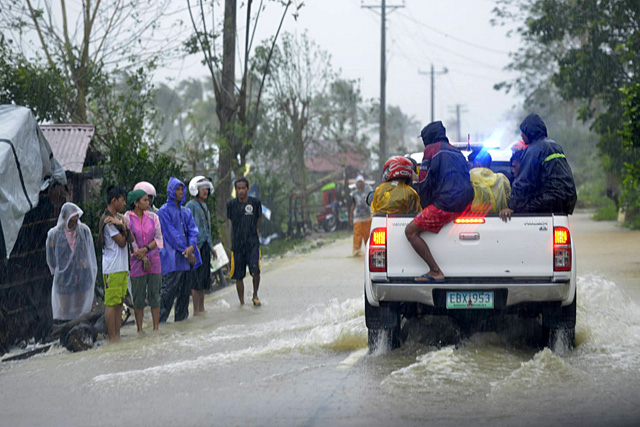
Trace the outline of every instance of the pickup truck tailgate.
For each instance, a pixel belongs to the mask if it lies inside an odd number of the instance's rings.
[[[553,267],[553,216],[513,217],[507,224],[497,217],[486,217],[483,224],[448,224],[437,234],[426,232],[422,233],[422,237],[427,243],[437,263],[448,278],[463,277],[522,278],[550,277],[554,276]],[[415,277],[426,273],[429,269],[425,262],[416,254],[405,236],[404,229],[411,219],[406,217],[387,217],[387,275],[390,279]]]

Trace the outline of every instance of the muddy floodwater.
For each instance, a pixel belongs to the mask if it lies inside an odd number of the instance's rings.
[[[147,425],[151,426],[246,425],[298,426],[303,425],[500,425],[547,425],[640,426],[640,233],[618,229],[613,223],[592,223],[584,213],[571,218],[578,259],[577,349],[564,353],[535,349],[526,343],[527,326],[514,326],[509,333],[478,333],[454,346],[436,348],[409,341],[399,350],[367,354],[362,289],[363,260],[349,257],[351,241],[343,239],[312,251],[268,263],[264,269],[260,308],[239,307],[233,287],[208,297],[205,317],[163,325],[160,332],[137,337],[133,325],[123,329],[123,342],[73,354],[58,348],[24,361],[0,363],[0,425]]]

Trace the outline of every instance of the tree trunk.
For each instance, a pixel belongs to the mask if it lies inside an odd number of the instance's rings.
[[[301,211],[301,217],[305,224],[310,225],[310,218],[308,208],[308,195],[306,190],[307,186],[306,173],[306,168],[304,154],[303,126],[300,119],[293,121],[295,128],[295,167],[297,171],[297,186],[300,191],[300,198],[299,196]]]
[[[217,101],[217,113],[220,125],[219,163],[218,168],[217,203],[216,215],[220,219],[226,219],[226,205],[231,196],[231,174],[234,157],[234,149],[235,144],[234,133],[234,119],[237,106],[235,100],[235,54],[236,32],[236,0],[225,0],[225,14],[223,32],[223,56],[221,97]],[[230,242],[228,228],[224,227],[220,230],[222,243],[228,248]]]

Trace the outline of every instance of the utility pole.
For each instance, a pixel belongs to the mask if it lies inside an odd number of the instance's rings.
[[[379,143],[380,151],[379,166],[381,171],[387,156],[386,108],[386,24],[387,8],[391,11],[395,10],[399,8],[404,8],[404,0],[402,5],[387,5],[385,0],[381,0],[381,5],[365,5],[361,3],[362,8],[375,10],[380,8],[381,20],[381,50],[380,73],[380,113],[379,124],[380,132]]]
[[[431,122],[435,121],[435,108],[434,104],[435,92],[435,76],[438,75],[448,74],[448,70],[445,66],[441,71],[435,72],[433,63],[431,65],[430,72],[426,72],[418,70],[419,75],[430,75],[431,89]]]
[[[461,113],[462,113],[469,111],[465,108],[465,105],[457,104],[455,105],[456,119],[457,137],[456,141],[461,142],[462,142],[461,137],[462,139],[461,128],[461,117],[460,119]],[[449,112],[453,112],[452,108]]]

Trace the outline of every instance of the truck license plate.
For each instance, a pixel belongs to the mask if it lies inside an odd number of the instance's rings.
[[[493,291],[452,291],[450,292],[446,292],[446,309],[494,309],[494,295]]]

